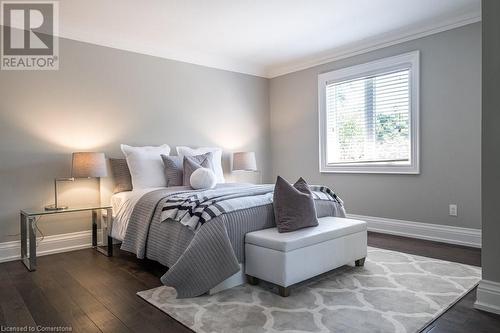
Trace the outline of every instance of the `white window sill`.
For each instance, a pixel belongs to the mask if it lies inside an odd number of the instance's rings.
[[[320,173],[344,173],[367,174],[420,174],[419,166],[368,166],[320,166]]]

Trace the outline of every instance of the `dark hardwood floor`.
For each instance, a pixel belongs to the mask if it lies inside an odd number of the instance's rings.
[[[191,332],[187,328],[135,295],[137,291],[153,288],[161,285],[159,278],[165,271],[165,267],[150,261],[136,260],[133,255],[117,250],[115,257],[107,258],[90,249],[39,257],[37,271],[29,273],[19,261],[0,264],[0,325],[4,328],[16,326],[21,327],[71,327],[73,332]],[[369,233],[369,245],[372,246],[480,266],[480,250],[476,249],[433,242],[379,234]],[[500,316],[494,315],[479,311],[473,308],[476,293],[474,289],[438,319],[427,327],[423,332],[480,332],[489,333],[500,332]]]

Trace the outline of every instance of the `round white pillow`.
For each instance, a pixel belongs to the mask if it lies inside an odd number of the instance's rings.
[[[195,189],[209,189],[215,187],[216,183],[216,176],[214,172],[210,169],[206,168],[198,168],[191,174],[190,181],[191,187]]]

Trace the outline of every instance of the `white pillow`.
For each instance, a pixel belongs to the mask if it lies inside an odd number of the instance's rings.
[[[165,144],[157,147],[153,146],[135,147],[122,144],[121,149],[125,156],[130,171],[133,189],[141,189],[155,187],[167,187],[167,182],[164,170],[164,165],[161,156],[163,154],[168,156],[170,152],[170,147]]]
[[[210,189],[216,186],[216,177],[214,173],[211,169],[202,167],[195,170],[191,175],[190,180],[190,184],[193,189]]]
[[[217,183],[225,183],[222,166],[222,149],[215,147],[208,147],[196,148],[196,149],[184,146],[179,146],[175,149],[177,149],[177,153],[182,160],[184,156],[192,156],[201,155],[209,152],[213,152],[213,158],[212,162],[217,181]]]

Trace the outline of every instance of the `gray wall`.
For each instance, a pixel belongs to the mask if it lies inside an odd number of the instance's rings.
[[[118,144],[149,145],[167,143],[173,147],[177,145],[208,146],[218,145],[228,152],[235,150],[252,150],[256,152],[259,166],[265,180],[270,173],[269,138],[269,116],[268,79],[219,70],[63,39],[60,43],[60,71],[0,71],[0,243],[18,239],[19,227],[19,209],[49,204],[53,201],[52,178],[69,176],[72,151],[102,151],[111,156],[121,156]],[[96,204],[98,196],[98,187],[96,180],[79,180],[61,186],[61,202],[73,205]],[[90,229],[89,214],[53,217],[44,217],[38,224],[47,235]],[[225,170],[229,168],[228,153],[224,161]]]
[[[349,213],[463,227],[480,228],[481,160],[481,25],[478,23],[349,58],[318,66],[272,79],[270,85],[271,139],[273,176],[280,175],[293,182],[302,175],[308,182],[329,184],[344,200]],[[411,51],[421,50],[420,102],[421,122],[421,175],[319,174],[317,74]],[[448,217],[448,206],[451,202],[458,204],[459,217]]]
[[[482,202],[483,244],[482,255],[483,279],[500,282],[500,267],[499,263],[500,245],[500,217],[497,209],[500,201],[499,189],[500,185],[500,133],[498,127],[500,123],[500,97],[499,93],[500,81],[500,19],[500,2],[492,0],[482,1],[483,35],[483,66],[482,89]]]
[[[311,182],[329,184],[344,198],[350,213],[476,228],[480,228],[481,130],[480,111],[481,25],[473,24],[468,26],[283,76],[270,80],[173,61],[62,39],[60,54],[60,71],[12,72],[0,71],[0,242],[18,239],[18,213],[21,208],[46,205],[53,200],[52,179],[69,175],[71,151],[102,151],[111,156],[120,156],[119,143],[141,145],[167,143],[171,145],[219,145],[229,152],[235,150],[254,150],[265,182],[279,174],[291,180],[301,175]],[[377,175],[319,174],[318,167],[317,74],[331,70],[409,51],[421,50],[421,174],[416,176]],[[71,205],[97,204],[98,188],[96,180],[79,180],[61,186],[61,201]],[[72,216],[46,217],[40,221],[41,230],[50,235],[89,229],[89,215],[81,214]],[[447,217],[448,203],[458,203],[459,218]],[[225,169],[229,170],[228,153],[224,159]]]

